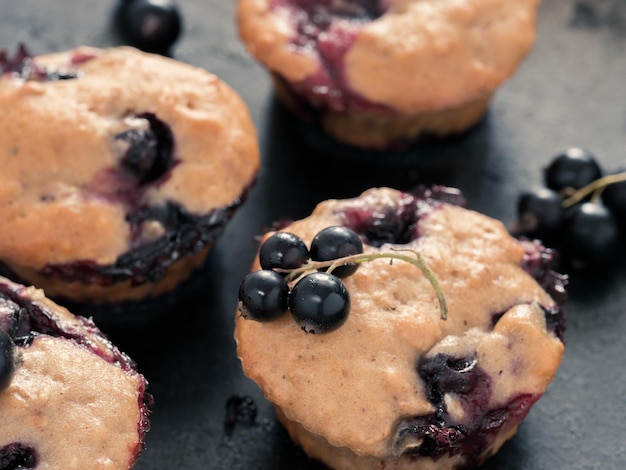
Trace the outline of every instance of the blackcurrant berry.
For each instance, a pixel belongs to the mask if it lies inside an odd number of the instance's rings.
[[[617,218],[622,224],[626,224],[626,181],[621,181],[606,186],[603,190],[601,194],[602,201]],[[622,173],[626,170],[622,170],[618,173]]]
[[[350,307],[350,299],[349,294],[342,280],[336,276],[323,272],[313,272],[302,277],[293,288],[289,300],[289,307],[293,317],[298,324],[305,332],[317,334],[330,332],[338,328],[346,321]]]
[[[555,233],[561,228],[564,218],[563,200],[557,192],[547,188],[541,187],[531,189],[521,193],[518,200],[518,229],[524,234],[531,236],[536,236],[541,238]]]
[[[352,230],[343,226],[331,226],[325,228],[316,234],[311,243],[310,250],[310,256],[313,261],[328,261],[352,255],[363,253],[363,245],[359,236]],[[358,264],[352,263],[347,263],[338,267],[332,271],[333,275],[344,278],[351,275],[358,269]]]
[[[176,0],[132,0],[122,2],[117,13],[120,31],[126,38],[131,45],[148,52],[161,53],[166,53],[179,37],[182,30],[182,19]]]
[[[226,433],[230,435],[234,429],[236,425],[241,424],[248,426],[254,425],[257,419],[258,408],[253,398],[247,395],[238,394],[230,397],[226,403],[226,416],[224,422]]]
[[[10,335],[0,328],[0,391],[4,390],[10,384],[15,368],[14,351],[15,345]]]
[[[566,235],[563,241],[569,257],[575,263],[584,265],[599,264],[611,259],[615,254],[619,245],[619,228],[617,220],[604,204],[593,202],[586,202],[572,208],[568,216],[564,227]]]
[[[309,251],[307,247],[300,237],[288,232],[277,232],[267,238],[260,248],[259,253],[259,261],[262,268],[271,270],[275,268],[288,269],[293,269],[301,267],[309,258]]]
[[[545,183],[548,188],[558,191],[568,188],[579,189],[587,185],[602,176],[602,171],[594,155],[586,150],[574,147],[566,150],[555,157],[545,169]]]
[[[260,321],[270,321],[277,318],[287,311],[289,295],[289,286],[281,275],[271,270],[260,270],[251,272],[244,277],[239,289],[239,298],[240,304],[239,308],[243,317],[249,319]]]

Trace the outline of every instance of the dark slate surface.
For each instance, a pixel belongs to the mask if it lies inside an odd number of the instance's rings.
[[[304,458],[289,442],[255,385],[242,376],[232,337],[237,287],[251,262],[255,249],[254,236],[276,219],[304,217],[322,198],[355,196],[369,186],[384,185],[407,189],[419,182],[435,182],[461,187],[471,206],[511,225],[515,217],[515,199],[521,189],[541,182],[540,167],[564,147],[583,146],[595,152],[606,168],[626,159],[626,0],[544,0],[541,8],[537,46],[516,76],[499,91],[485,121],[467,135],[427,149],[428,161],[435,154],[454,163],[454,169],[401,169],[338,159],[310,148],[275,101],[265,71],[251,60],[238,40],[234,22],[234,1],[188,0],[182,2],[185,33],[172,52],[176,58],[211,70],[235,88],[248,104],[259,131],[263,168],[252,194],[212,253],[205,267],[194,280],[189,298],[171,303],[169,314],[151,320],[102,326],[137,362],[149,380],[156,402],[146,449],[136,469],[320,469],[319,465]],[[571,272],[566,355],[554,383],[520,428],[518,435],[484,467],[488,469],[528,470],[559,469],[622,469],[626,467],[626,380],[624,376],[626,317],[626,271],[623,258],[617,257],[613,267],[592,272]],[[76,0],[1,0],[0,5],[0,47],[12,50],[22,41],[35,53],[51,52],[84,44],[104,47],[120,43],[110,24],[116,1]],[[253,426],[236,425],[230,434],[224,431],[227,399],[236,394],[250,395],[258,405],[258,420]]]

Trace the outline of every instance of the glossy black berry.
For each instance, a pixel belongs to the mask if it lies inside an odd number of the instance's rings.
[[[584,265],[601,263],[611,259],[615,254],[619,245],[619,226],[616,218],[604,204],[593,202],[585,202],[573,208],[568,215],[565,226],[566,234],[563,241],[569,257],[573,261]]]
[[[279,274],[270,270],[261,270],[252,272],[245,276],[240,286],[239,291],[240,310],[243,317],[249,319],[260,321],[269,321],[277,318],[287,311],[289,295],[289,288],[283,277]]]
[[[179,38],[182,31],[182,19],[177,2],[173,0],[133,0],[122,2],[117,13],[118,26],[122,34],[130,44],[144,51],[165,54]]]
[[[621,181],[606,186],[601,194],[602,201],[619,220],[621,224],[626,224],[626,181]],[[623,170],[619,172],[622,173]]]
[[[261,245],[259,253],[259,260],[260,264],[263,269],[273,269],[277,268],[286,269],[293,269],[301,267],[309,259],[309,251],[306,245],[299,236],[287,232],[277,232],[272,235]]]
[[[518,230],[523,234],[531,236],[543,237],[551,235],[557,232],[562,226],[564,218],[563,200],[557,192],[547,188],[541,187],[530,189],[521,193],[518,200]]]
[[[579,189],[594,181],[602,176],[602,171],[594,155],[586,150],[574,147],[566,150],[555,157],[545,169],[545,183],[548,188],[558,191],[567,188]]]
[[[342,280],[334,275],[323,272],[313,272],[302,277],[293,288],[289,300],[289,307],[293,317],[298,324],[305,332],[317,334],[326,333],[337,329],[346,321],[350,307],[350,299],[349,294]]]
[[[363,245],[359,236],[352,230],[343,226],[330,226],[322,230],[313,238],[310,248],[310,256],[313,261],[328,261],[352,255],[363,253]],[[358,264],[351,263],[342,265],[333,270],[332,274],[343,278],[351,275],[358,269]]]
[[[10,384],[15,368],[14,351],[15,345],[12,339],[8,333],[1,329],[0,330],[0,391],[5,389]]]

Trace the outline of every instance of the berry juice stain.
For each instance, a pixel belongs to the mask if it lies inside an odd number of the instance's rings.
[[[387,208],[383,211],[376,211],[364,206],[352,207],[345,210],[344,217],[344,225],[354,231],[363,238],[364,242],[372,246],[379,247],[387,243],[399,245],[408,244],[419,238],[419,220],[444,203],[465,207],[466,202],[458,189],[439,186],[435,186],[431,188],[421,187],[417,188],[411,193],[404,193],[395,206]]]
[[[381,16],[385,12],[379,0],[347,0],[341,1],[321,0],[317,1],[307,0],[274,0],[269,4],[272,10],[280,9],[286,11],[296,33],[290,41],[296,49],[304,49],[317,55],[320,65],[317,71],[298,84],[293,84],[293,90],[296,95],[314,95],[317,100],[322,100],[327,108],[336,111],[364,109],[375,109],[386,110],[384,106],[372,103],[350,90],[345,71],[345,57],[363,26]]]
[[[77,78],[76,74],[72,72],[65,72],[57,70],[49,70],[39,65],[33,60],[33,56],[22,43],[20,44],[17,51],[13,57],[10,57],[8,53],[4,50],[0,50],[0,75],[7,74],[13,74],[14,76],[23,80],[30,80],[43,82],[72,79]]]

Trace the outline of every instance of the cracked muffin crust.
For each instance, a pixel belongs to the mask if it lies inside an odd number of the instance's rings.
[[[521,0],[513,2],[498,0],[322,0],[239,0],[237,18],[240,35],[252,56],[272,74],[279,99],[296,114],[319,121],[324,130],[339,141],[359,147],[378,149],[405,145],[425,135],[443,136],[466,130],[482,118],[495,91],[512,75],[534,45],[538,0]]]
[[[563,354],[564,321],[561,306],[565,299],[566,278],[548,268],[552,253],[539,243],[512,238],[500,222],[465,208],[461,194],[449,188],[436,187],[408,193],[386,188],[374,188],[353,199],[323,201],[310,216],[280,228],[299,236],[307,245],[323,227],[346,225],[362,237],[365,253],[408,249],[420,252],[439,279],[448,305],[447,321],[440,318],[438,301],[430,284],[421,271],[409,264],[381,259],[361,264],[353,275],[343,280],[350,294],[351,310],[346,322],[335,331],[321,335],[305,334],[288,314],[272,322],[256,322],[237,316],[235,338],[244,373],[258,384],[269,401],[275,404],[278,416],[296,443],[309,455],[336,469],[454,469],[475,467],[496,452],[516,431],[518,426],[554,378]],[[257,260],[251,270],[260,269]]]
[[[197,67],[127,47],[100,49],[82,47],[69,51],[32,57],[22,47],[15,57],[0,53],[0,128],[0,160],[4,181],[0,189],[0,260],[8,274],[44,289],[49,297],[97,303],[140,299],[171,291],[200,264],[238,207],[242,204],[259,168],[259,155],[256,131],[246,106],[236,92],[217,77]]]
[[[0,364],[9,363],[8,367],[0,367],[0,467],[4,469],[33,469],[37,468],[120,470],[132,468],[144,447],[144,437],[149,428],[148,418],[152,399],[146,391],[147,383],[131,359],[112,345],[90,320],[76,316],[46,298],[41,290],[16,284],[0,277]]]

